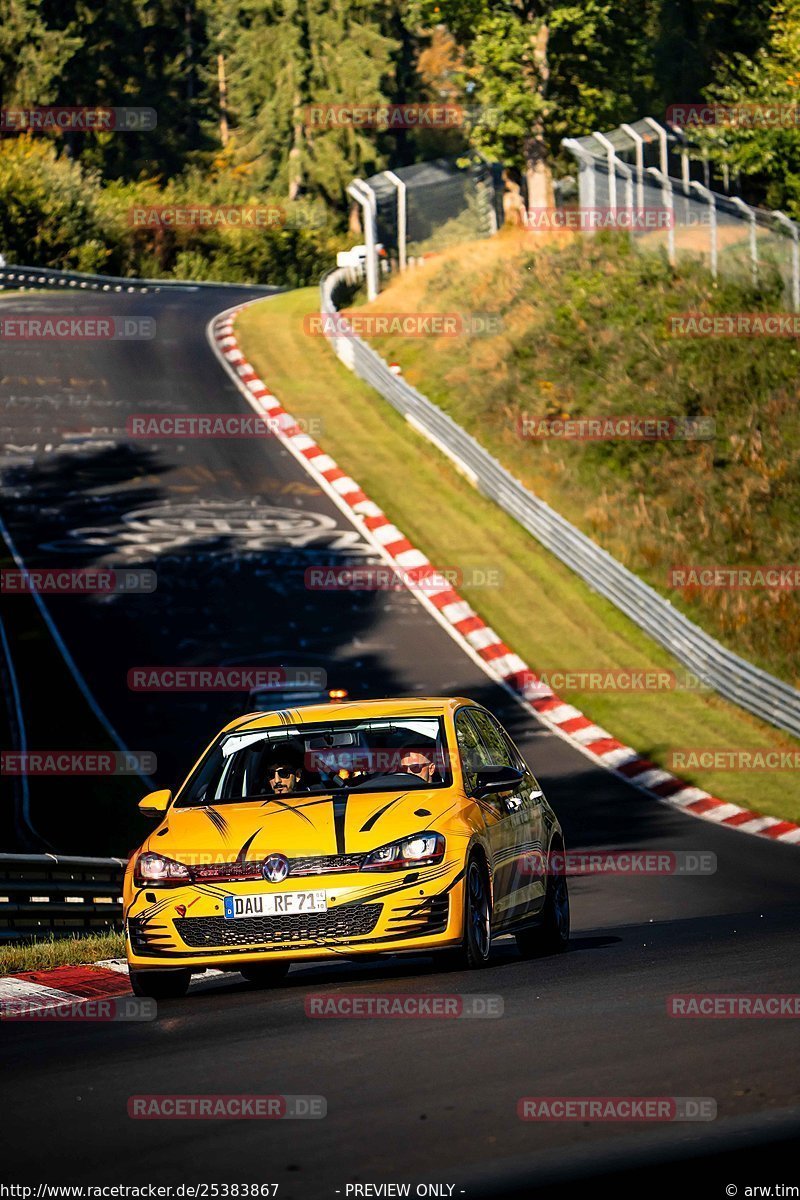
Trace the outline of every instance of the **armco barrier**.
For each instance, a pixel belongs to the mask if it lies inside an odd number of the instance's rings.
[[[358,337],[328,335],[339,359],[370,385],[458,467],[480,491],[495,502],[564,563],[721,696],[775,726],[800,737],[800,692],[730,651],[678,611],[658,593],[522,485],[468,433],[405,380],[393,374],[382,358]],[[321,313],[336,313],[336,293],[355,282],[352,268],[331,271],[321,282]]]
[[[0,268],[0,291],[24,288],[54,288],[66,290],[85,290],[121,293],[149,293],[171,288],[192,289],[207,287],[273,292],[281,289],[265,285],[236,284],[211,281],[189,281],[118,277],[19,265],[7,265]]]
[[[49,935],[61,936],[122,928],[121,884],[126,860],[115,858],[75,857],[49,854],[37,855],[0,854],[0,942]]]

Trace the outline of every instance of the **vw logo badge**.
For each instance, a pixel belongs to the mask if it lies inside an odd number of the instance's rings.
[[[263,877],[270,882],[277,883],[281,882],[288,876],[289,870],[289,863],[287,858],[281,854],[272,854],[265,859],[262,868]]]

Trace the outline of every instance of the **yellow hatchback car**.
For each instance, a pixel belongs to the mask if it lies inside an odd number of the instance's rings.
[[[492,937],[511,932],[525,956],[564,950],[569,936],[569,905],[560,825],[524,759],[498,720],[483,707],[465,698],[426,698],[328,704],[242,716],[227,726],[207,749],[175,797],[164,789],[142,799],[140,810],[159,819],[158,827],[129,861],[124,884],[125,931],[132,989],[138,995],[162,998],[185,994],[192,973],[210,968],[237,971],[257,985],[277,984],[293,962],[443,950],[464,967],[482,967],[488,963]]]

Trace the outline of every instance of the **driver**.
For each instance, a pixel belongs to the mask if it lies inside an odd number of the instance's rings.
[[[267,765],[265,772],[265,780],[270,791],[276,795],[286,795],[297,791],[302,775],[302,767],[299,757],[289,748],[277,750],[274,756]]]
[[[397,765],[397,770],[406,770],[411,774],[415,775],[425,784],[429,784],[433,779],[437,765],[435,761],[435,751],[427,749],[427,746],[409,746],[409,748],[401,751],[401,756]]]

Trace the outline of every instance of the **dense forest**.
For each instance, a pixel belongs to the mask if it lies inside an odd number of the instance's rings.
[[[140,106],[156,110],[156,128],[140,131],[18,132],[4,122],[0,136],[0,247],[10,260],[130,273],[303,282],[315,275],[347,229],[346,185],[353,176],[472,150],[509,167],[534,195],[546,196],[553,177],[568,167],[560,151],[561,138],[664,112],[670,104],[703,99],[793,103],[800,74],[800,0],[584,0],[574,4],[537,0],[112,0],[0,0],[0,75],[3,111],[39,106]],[[710,150],[754,178],[764,203],[800,214],[797,126],[762,129],[709,129]],[[131,228],[132,205],[198,203],[276,203],[284,214],[279,227],[262,231]],[[388,128],[312,122],[310,106],[421,104],[460,105],[464,120],[441,128]]]

